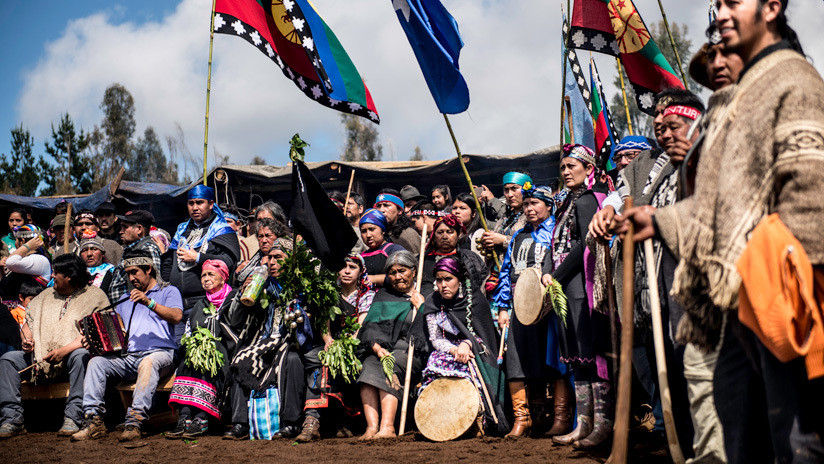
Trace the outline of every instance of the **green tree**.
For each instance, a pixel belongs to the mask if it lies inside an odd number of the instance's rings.
[[[343,161],[380,161],[382,157],[383,148],[378,139],[379,135],[377,125],[362,118],[354,115],[342,114],[341,121],[344,126],[346,136],[346,140],[344,148],[340,158]]]
[[[45,141],[45,151],[51,158],[50,162],[41,157],[39,164],[41,179],[47,185],[40,194],[44,195],[90,193],[92,189],[93,173],[93,161],[86,155],[85,151],[89,144],[89,138],[81,128],[78,134],[72,121],[68,114],[64,114],[57,129],[52,125],[51,143]]]
[[[133,153],[130,160],[126,178],[130,180],[145,182],[157,182],[177,184],[177,165],[168,160],[164,154],[163,149],[154,129],[150,126],[145,129],[143,136],[138,139],[134,146]]]
[[[266,163],[265,159],[257,155],[255,156],[254,156],[250,163],[250,165],[266,165]]]
[[[416,146],[414,150],[414,154],[410,157],[410,161],[421,161],[425,158],[420,147],[416,145]]]
[[[0,188],[3,192],[17,195],[32,196],[36,193],[40,180],[37,163],[33,153],[34,141],[29,131],[21,125],[11,130],[12,137],[10,159],[4,154],[0,155],[0,170],[4,173],[0,180]]]
[[[119,83],[113,83],[106,89],[99,108],[103,111],[103,119],[99,128],[92,131],[90,143],[92,148],[90,156],[94,159],[95,170],[94,177],[94,188],[101,188],[112,180],[121,167],[128,167],[134,154],[134,147],[132,139],[136,129],[134,99],[128,90]]]
[[[638,109],[632,87],[625,73],[623,75],[625,84],[630,115],[634,134],[654,138],[652,118]],[[663,21],[660,21],[650,27],[650,33],[653,39],[674,70],[677,76],[681,76],[672,46]],[[618,133],[623,136],[629,134],[626,113],[621,92],[620,76],[616,76],[614,84],[618,92],[613,97],[610,107],[611,117]],[[692,56],[691,48],[693,43],[688,39],[688,26],[684,24],[671,23],[673,39],[675,43],[686,70],[689,60]],[[688,74],[687,81],[690,90],[697,93],[701,92],[701,87],[691,79]]]

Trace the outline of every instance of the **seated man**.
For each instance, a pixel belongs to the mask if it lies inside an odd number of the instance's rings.
[[[146,420],[159,379],[173,371],[175,351],[178,345],[174,329],[183,317],[181,293],[176,288],[165,283],[157,284],[157,274],[151,254],[141,250],[130,250],[124,256],[124,268],[133,287],[129,299],[119,304],[115,310],[122,317],[128,339],[127,355],[110,355],[94,357],[89,363],[84,386],[83,407],[85,418],[83,429],[71,436],[73,441],[95,439],[104,435],[106,431],[102,416],[105,412],[104,396],[108,380],[137,380],[132,403],[127,411],[125,428],[119,439],[125,442],[141,437],[140,425]]]
[[[84,231],[79,244],[79,255],[83,260],[92,279],[91,284],[107,293],[107,295],[112,282],[115,266],[105,261],[107,254],[104,244],[94,231]]]
[[[26,320],[21,330],[23,338],[21,351],[12,351],[5,354],[0,360],[0,438],[6,438],[25,433],[20,387],[23,378],[36,379],[38,384],[53,381],[70,381],[70,388],[64,412],[65,416],[63,425],[58,434],[62,436],[70,435],[78,430],[82,417],[81,407],[84,390],[84,380],[89,354],[81,345],[81,337],[76,321],[109,304],[105,294],[99,289],[89,284],[90,279],[84,263],[78,256],[69,254],[57,257],[54,262],[54,287],[47,289],[31,300],[26,310]],[[23,373],[18,372],[32,366]]]

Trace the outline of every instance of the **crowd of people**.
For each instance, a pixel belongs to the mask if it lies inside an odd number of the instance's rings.
[[[322,321],[316,308],[297,306],[291,314],[278,307],[287,261],[301,243],[281,205],[268,200],[247,216],[233,205],[217,205],[213,189],[199,184],[188,192],[188,218],[172,233],[156,228],[151,212],[137,209],[119,214],[110,202],[69,216],[61,203],[47,229],[37,227],[25,207],[8,210],[8,235],[2,237],[0,351],[0,438],[25,434],[20,382],[70,382],[61,435],[84,441],[105,435],[106,389],[120,381],[137,381],[120,437],[123,442],[141,437],[160,379],[175,375],[168,403],[180,417],[166,438],[195,438],[223,425],[224,439],[246,439],[257,433],[251,399],[276,386],[279,436],[304,443],[333,435],[371,440],[396,436],[401,403],[420,396],[440,378],[466,379],[477,389],[480,408],[471,434],[551,439],[556,445],[588,450],[609,443],[613,435],[617,380],[616,323],[634,327],[633,374],[641,393],[634,396],[635,427],[665,444],[665,416],[671,416],[683,456],[701,463],[820,462],[824,457],[824,389],[824,252],[821,229],[824,212],[824,81],[807,61],[785,14],[787,0],[721,0],[705,43],[689,65],[694,80],[714,92],[706,105],[689,90],[668,89],[655,96],[654,139],[627,135],[613,149],[614,171],[605,172],[592,149],[575,143],[562,146],[557,183],[537,186],[528,171],[502,172],[500,197],[484,186],[454,196],[448,185],[437,185],[425,196],[413,185],[382,189],[371,203],[358,193],[329,193],[359,237],[341,270],[336,268],[340,315]],[[129,343],[121,352],[90,356],[90,342],[76,323],[93,312],[114,308],[124,323]],[[530,273],[545,289],[561,287],[564,302],[534,321],[519,321],[515,288]],[[194,368],[180,341],[204,329],[215,337],[222,362],[209,372]],[[358,340],[359,373],[347,381],[324,362],[324,353],[344,336]],[[670,402],[661,400],[652,319],[660,310]],[[608,295],[621,306],[623,267],[635,266],[633,320],[621,320]],[[636,242],[651,240],[626,263],[620,251],[630,237]],[[262,292],[252,302],[241,301],[262,272]]]

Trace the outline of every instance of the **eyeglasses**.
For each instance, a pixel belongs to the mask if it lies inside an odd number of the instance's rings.
[[[631,161],[635,159],[640,153],[641,152],[627,152],[629,153],[621,154],[615,154],[614,158],[614,161],[617,161],[623,158],[625,158]]]

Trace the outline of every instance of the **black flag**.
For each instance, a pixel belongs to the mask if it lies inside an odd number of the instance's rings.
[[[320,183],[302,161],[296,160],[293,164],[292,191],[293,203],[291,213],[291,221],[296,233],[300,234],[314,253],[330,271],[336,272],[345,266],[345,258],[357,242],[357,236],[344,214],[330,199]]]

